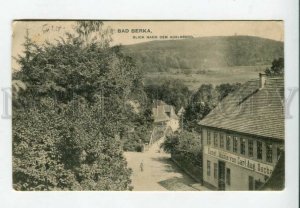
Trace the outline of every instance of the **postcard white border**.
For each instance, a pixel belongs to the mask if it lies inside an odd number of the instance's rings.
[[[299,6],[298,0],[253,0],[249,1],[235,0],[186,0],[182,1],[164,0],[141,1],[137,0],[128,1],[76,0],[53,1],[29,0],[25,1],[19,0],[3,1],[0,8],[0,28],[0,85],[2,90],[9,87],[11,83],[11,22],[16,19],[73,19],[130,20],[156,20],[248,20],[284,20],[285,34],[285,52],[286,88],[299,88],[299,22],[298,18]],[[0,207],[30,208],[51,207],[80,207],[84,208],[101,207],[120,207],[124,208],[143,207],[187,207],[191,208],[196,207],[235,207],[242,208],[265,207],[280,208],[285,207],[294,208],[298,207],[299,161],[299,112],[299,91],[293,100],[291,107],[292,119],[286,120],[286,187],[284,191],[278,192],[17,192],[12,189],[11,138],[11,120],[0,118]],[[3,110],[3,90],[0,95],[1,110]]]

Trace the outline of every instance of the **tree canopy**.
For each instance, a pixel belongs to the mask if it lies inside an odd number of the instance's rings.
[[[277,58],[279,59],[274,59],[272,63],[272,66],[271,67],[266,69],[265,72],[267,76],[283,76],[284,74],[284,58]]]
[[[188,100],[192,93],[191,92],[186,85],[184,85],[181,81],[177,80],[166,80],[160,85],[149,85],[145,87],[145,92],[146,92],[149,99],[154,100],[162,100],[166,102],[167,104],[172,105],[175,107],[176,112],[182,107],[186,107],[188,103]]]
[[[211,84],[205,84],[201,85],[195,93],[190,97],[189,102],[185,110],[184,117],[184,127],[191,130],[192,129],[197,128],[197,122],[198,122],[206,116],[217,104],[219,102],[223,99],[230,93],[234,91],[239,88],[241,84],[240,83],[236,83],[232,84],[227,83],[225,84],[221,84],[215,87]]]
[[[130,189],[130,171],[127,167],[123,154],[121,134],[136,124],[131,121],[132,110],[127,101],[134,98],[130,95],[135,94],[134,99],[142,102],[144,96],[133,90],[142,86],[140,72],[136,69],[135,64],[131,58],[123,55],[117,47],[108,47],[109,39],[109,33],[102,28],[102,23],[84,23],[78,23],[73,34],[67,34],[67,38],[62,38],[55,43],[46,42],[42,45],[38,45],[32,42],[28,34],[24,45],[24,56],[19,56],[18,61],[22,69],[14,74],[13,78],[26,86],[26,89],[18,84],[23,90],[16,91],[17,96],[14,96],[13,121],[13,181],[15,190],[123,190]],[[99,40],[92,37],[97,37],[102,34]]]

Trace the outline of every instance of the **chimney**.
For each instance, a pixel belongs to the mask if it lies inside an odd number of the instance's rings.
[[[263,89],[265,87],[266,83],[266,74],[260,73],[259,74],[259,89]]]

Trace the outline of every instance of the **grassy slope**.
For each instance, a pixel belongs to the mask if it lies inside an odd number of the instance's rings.
[[[162,83],[165,79],[174,79],[181,80],[192,90],[198,89],[202,84],[211,84],[216,85],[224,83],[234,83],[236,82],[243,83],[251,79],[258,78],[258,73],[263,71],[268,66],[243,66],[239,67],[220,67],[216,70],[212,70],[204,74],[200,74],[192,73],[188,75],[181,73],[176,74],[172,73],[165,72],[147,73],[144,80],[145,84],[154,84],[154,83],[158,84]]]

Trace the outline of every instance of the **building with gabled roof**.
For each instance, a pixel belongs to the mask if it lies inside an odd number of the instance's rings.
[[[169,105],[164,102],[160,100],[155,100],[153,103],[152,111],[154,120],[154,123],[158,125],[162,125],[171,128],[173,132],[176,131],[179,127],[179,119],[175,112],[174,107],[171,105]]]
[[[223,190],[258,190],[270,177],[280,157],[280,151],[284,146],[284,81],[282,77],[267,78],[264,74],[260,74],[259,79],[249,81],[242,85],[239,89],[225,97],[204,119],[199,122],[201,129],[201,136],[203,144],[203,180],[206,185],[214,189]]]

